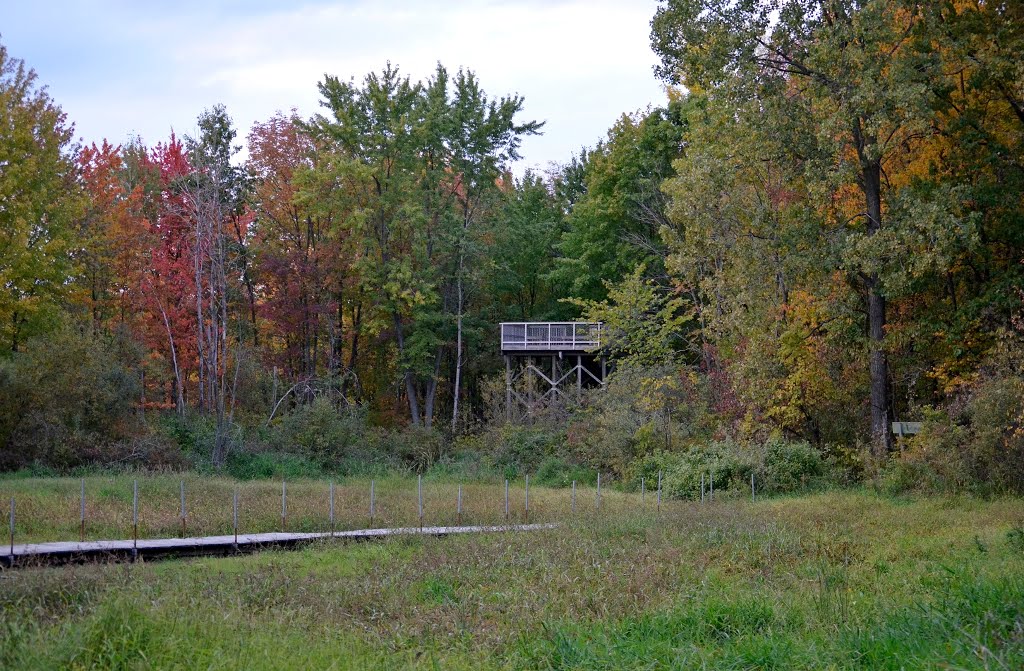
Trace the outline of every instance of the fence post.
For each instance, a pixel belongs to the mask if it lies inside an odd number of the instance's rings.
[[[419,527],[422,532],[423,526],[423,519],[424,515],[423,510],[423,498],[422,479],[422,475],[418,475],[418,509]]]
[[[185,492],[184,481],[180,480],[180,514],[182,529],[182,538],[186,537],[186,513]]]
[[[507,525],[509,521],[509,482],[506,478],[504,485],[504,501],[505,523]]]
[[[642,507],[645,503],[646,497],[645,483],[645,479],[643,476],[641,479],[641,499]]]
[[[15,528],[15,498],[11,496],[10,503],[9,523],[10,539],[10,562],[12,568],[14,564],[14,550]]]
[[[82,477],[81,484],[80,511],[80,541],[84,542],[85,538],[85,521],[86,509],[85,486],[85,479]]]
[[[138,484],[136,479],[133,482],[133,544],[132,557],[133,561],[137,558],[138,522]]]
[[[662,472],[663,471],[659,470],[658,475],[657,498],[657,509],[660,514],[661,501],[662,499]]]
[[[282,508],[281,517],[282,521],[281,528],[282,532],[286,532],[287,507],[286,504],[286,481],[282,479]]]
[[[571,504],[571,513],[575,514],[576,508],[576,481],[574,480],[572,481]]]
[[[525,477],[525,498],[524,519],[524,523],[527,524],[529,523],[529,477],[528,473]]]
[[[238,541],[238,489],[236,485],[233,492],[233,523],[234,543],[234,547],[237,551]]]
[[[329,514],[330,532],[332,538],[335,534],[335,489],[333,480],[331,480],[329,484]]]
[[[372,527],[375,515],[375,481],[371,478],[370,489],[370,495],[369,518],[369,526]]]
[[[752,502],[756,502],[755,489],[755,477],[753,471],[751,474],[751,490]]]
[[[460,483],[458,486],[457,499],[457,526],[462,526],[462,486]]]

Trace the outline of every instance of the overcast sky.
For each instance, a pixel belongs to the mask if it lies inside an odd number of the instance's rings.
[[[518,172],[530,165],[545,170],[551,162],[563,163],[582,146],[593,146],[621,114],[664,103],[665,93],[651,72],[656,59],[649,47],[649,26],[657,0],[376,1],[366,0],[275,2],[268,0],[98,0],[94,2],[1,0],[0,37],[12,56],[25,60],[76,125],[76,135],[89,143],[106,138],[117,144],[136,134],[149,144],[167,137],[172,128],[179,134],[194,134],[196,116],[205,108],[224,102],[243,139],[254,122],[294,107],[304,118],[320,110],[317,85],[325,73],[360,80],[367,72],[380,70],[389,60],[416,80],[430,76],[438,60],[453,72],[461,66],[474,70],[492,98],[516,92],[526,98],[523,118],[546,121],[543,136],[525,140]]]

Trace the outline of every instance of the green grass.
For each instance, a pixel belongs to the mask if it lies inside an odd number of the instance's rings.
[[[323,543],[292,552],[274,551],[243,557],[19,570],[0,574],[0,666],[7,668],[308,668],[537,669],[1016,669],[1024,667],[1024,554],[1017,539],[1024,524],[1024,506],[1020,500],[929,499],[896,501],[864,492],[839,492],[757,502],[737,500],[667,506],[661,516],[638,510],[634,499],[615,499],[615,511],[598,519],[584,510],[556,531],[447,538],[404,538],[378,543]],[[537,497],[552,496],[548,512],[554,515],[564,493],[537,490]],[[409,490],[409,481],[394,481],[394,492]],[[500,497],[500,487],[478,493]]]
[[[180,485],[184,481],[186,493],[186,535],[212,535],[232,533],[232,492],[239,491],[239,529],[243,534],[282,530],[282,481],[240,480],[186,473],[95,476],[86,477],[86,539],[132,538],[132,481],[139,481],[139,538],[181,536]],[[14,477],[0,479],[0,506],[5,512],[11,496],[16,502],[16,543],[76,540],[81,536],[81,482],[79,478]],[[326,479],[287,480],[287,516],[284,525],[290,531],[329,531],[329,483]],[[375,526],[413,526],[419,524],[416,479],[390,476],[375,480]],[[370,479],[346,479],[335,482],[335,528],[339,530],[368,527]],[[500,485],[465,482],[463,486],[463,524],[499,524],[504,522],[504,494]],[[456,523],[457,482],[424,478],[424,524],[451,525]],[[531,486],[529,522],[563,520],[570,512],[570,490]],[[602,490],[603,510],[614,513],[640,508],[639,495]],[[510,521],[524,521],[525,493],[523,480],[510,483]],[[595,508],[595,488],[578,487],[579,510]],[[648,496],[647,507],[654,507],[654,496]]]

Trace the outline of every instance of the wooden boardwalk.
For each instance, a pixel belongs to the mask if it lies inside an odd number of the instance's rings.
[[[145,558],[161,558],[209,555],[224,555],[258,550],[273,547],[292,547],[323,539],[370,540],[407,535],[443,536],[461,534],[543,530],[557,528],[557,523],[491,526],[436,526],[369,529],[310,533],[280,532],[199,537],[126,540],[107,540],[76,542],[53,542],[13,545],[0,560],[7,567],[73,563],[100,560],[118,561]]]

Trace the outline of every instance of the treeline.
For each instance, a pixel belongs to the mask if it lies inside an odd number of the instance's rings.
[[[324,464],[391,453],[420,468],[468,449],[504,469],[603,467],[628,480],[665,468],[681,483],[698,470],[716,470],[721,483],[797,461],[802,475],[878,476],[897,487],[1024,491],[1024,391],[1021,303],[1024,277],[1024,15],[1018,5],[968,2],[748,2],[668,0],[652,20],[652,40],[669,103],[621,117],[602,141],[546,175],[510,173],[522,140],[543,127],[525,119],[522,98],[489,96],[471,71],[437,72],[415,83],[390,66],[357,82],[328,76],[319,84],[324,112],[308,119],[279,114],[248,131],[246,160],[238,160],[238,131],[221,105],[200,114],[195,135],[146,144],[76,146],[64,115],[21,62],[0,51],[0,91],[6,116],[0,141],[0,219],[2,226],[0,324],[3,466],[170,459],[174,445],[197,445],[216,467],[254,446],[300,451]],[[604,321],[615,369],[607,389],[534,413],[523,426],[506,426],[497,322],[581,318]],[[924,434],[895,446],[891,421],[924,421]]]

